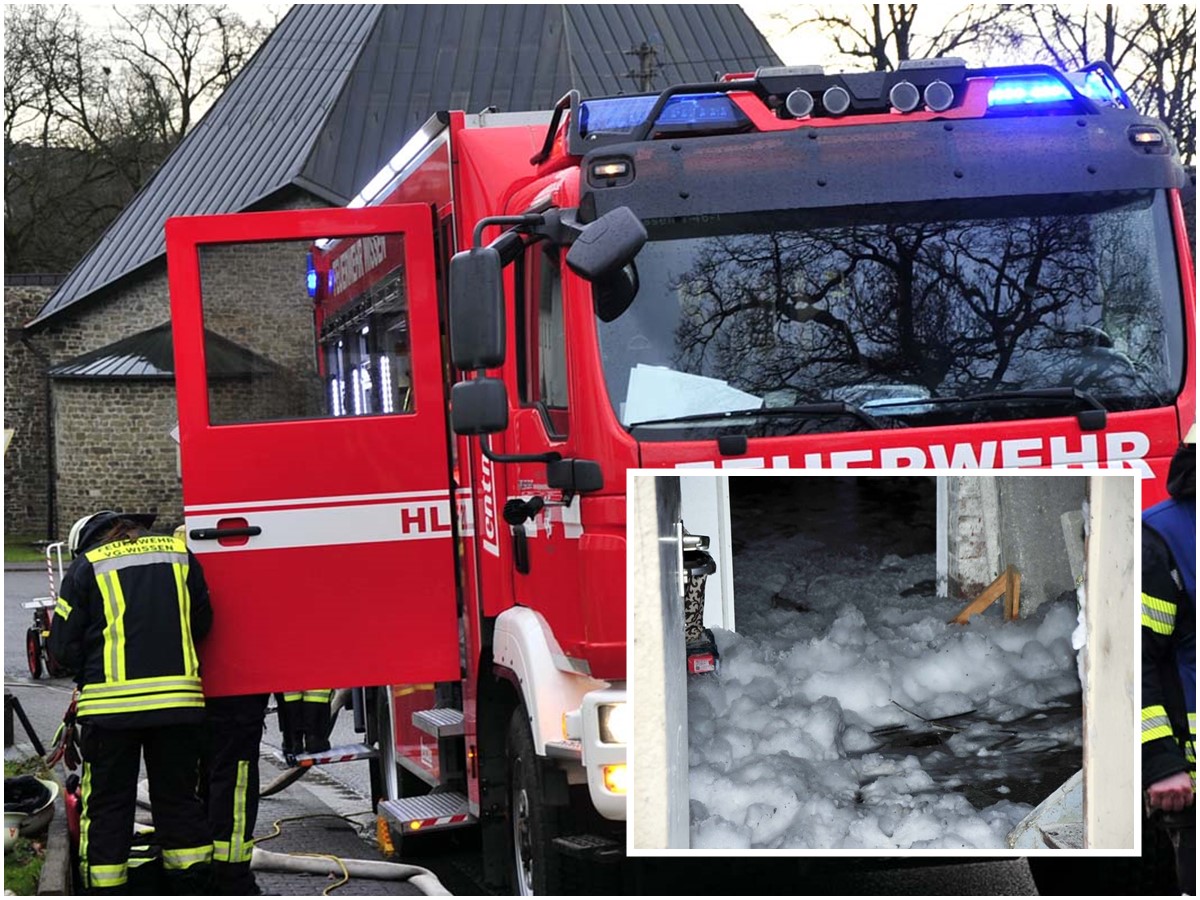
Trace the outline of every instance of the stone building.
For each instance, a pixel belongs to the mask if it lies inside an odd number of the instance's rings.
[[[611,5],[295,5],[242,72],[58,288],[5,289],[5,427],[15,431],[5,461],[5,532],[63,536],[73,519],[99,508],[157,512],[165,529],[183,520],[175,429],[176,417],[168,323],[170,319],[163,225],[170,216],[346,205],[432,113],[444,109],[517,111],[549,108],[570,88],[591,96],[707,81],[718,71],[746,71],[780,62],[739,6]],[[212,269],[233,280],[238,301],[206,321],[210,341],[223,340],[228,364],[212,402],[238,409],[244,421],[248,402],[265,402],[263,394],[238,387],[269,358],[280,359],[271,341],[303,330],[276,326],[283,311],[263,279],[303,279],[306,273],[289,258],[259,247],[255,257]],[[314,360],[297,358],[300,371]]]

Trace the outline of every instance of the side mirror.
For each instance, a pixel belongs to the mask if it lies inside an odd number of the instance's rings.
[[[639,288],[639,280],[635,262],[632,262],[625,267],[609,275],[594,283],[593,290],[597,317],[604,323],[611,323],[621,316],[629,307],[637,295]]]
[[[571,494],[601,490],[604,485],[603,473],[600,466],[596,461],[584,459],[565,459],[547,463],[547,486]]]
[[[632,261],[648,238],[646,229],[636,215],[627,207],[620,207],[607,213],[582,228],[566,255],[566,263],[576,274],[590,282],[598,281],[616,273]]]
[[[452,430],[459,435],[477,436],[501,432],[508,426],[508,407],[506,387],[502,380],[485,377],[479,377],[471,381],[465,381],[454,384],[451,391],[451,420]]]
[[[499,252],[490,246],[459,252],[451,259],[449,277],[449,307],[451,356],[454,366],[461,370],[473,370],[495,368],[503,364],[505,355],[505,321],[502,282],[502,260]]]

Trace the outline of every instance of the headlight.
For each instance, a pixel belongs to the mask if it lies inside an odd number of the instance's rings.
[[[630,725],[628,707],[624,702],[617,704],[605,704],[598,707],[600,740],[604,743],[615,744],[628,744],[630,736]]]

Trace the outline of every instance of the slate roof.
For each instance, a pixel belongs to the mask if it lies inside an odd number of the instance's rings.
[[[637,92],[638,57],[627,52],[645,42],[655,48],[654,90],[673,83],[711,80],[715,72],[744,71],[781,62],[742,10],[737,5],[416,5],[295,5],[240,74],[28,324],[40,323],[164,256],[163,224],[168,216],[240,211],[265,202],[285,188],[298,186],[332,205],[344,205],[434,112],[444,109],[520,111],[549,108],[567,89],[578,88],[584,96]]]
[[[53,379],[88,379],[174,380],[174,364],[171,325],[167,323],[100,348],[52,367],[48,372]],[[205,330],[205,356],[209,380],[244,378],[254,375],[274,374],[278,368],[267,359],[213,332]]]

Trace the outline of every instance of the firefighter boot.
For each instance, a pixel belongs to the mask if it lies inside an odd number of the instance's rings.
[[[282,749],[285,757],[293,757],[305,751],[303,736],[303,718],[301,697],[300,693],[276,694],[278,721],[282,742]]]
[[[330,750],[329,734],[331,726],[330,711],[330,702],[331,690],[305,692],[303,706],[303,731],[306,753],[321,753]]]

